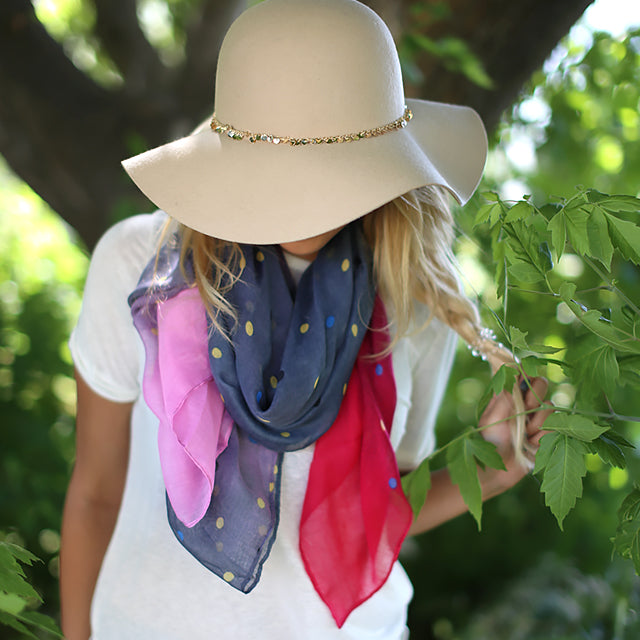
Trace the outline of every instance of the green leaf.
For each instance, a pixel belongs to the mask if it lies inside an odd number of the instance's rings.
[[[477,523],[479,529],[481,529],[482,503],[481,489],[478,477],[478,462],[493,468],[504,469],[504,464],[494,445],[486,440],[474,430],[470,430],[464,437],[451,443],[447,449],[447,466],[452,480],[459,488],[465,503]]]
[[[565,281],[560,285],[559,294],[564,301],[571,300],[575,296],[576,290],[576,284]]]
[[[496,202],[500,201],[500,198],[497,192],[491,191],[485,191],[481,193],[481,196],[485,199],[492,202]]]
[[[610,268],[614,249],[609,236],[609,229],[605,215],[599,207],[594,206],[587,224],[587,228],[591,253],[592,257],[600,261],[608,271]]]
[[[596,336],[588,336],[575,350],[571,355],[571,360],[580,376],[581,391],[592,396],[604,390],[609,395],[613,394],[618,386],[620,372],[615,351],[611,346]]]
[[[543,436],[540,441],[540,445],[536,454],[533,474],[537,474],[543,471],[548,464],[555,447],[557,434],[550,433]]]
[[[626,461],[624,453],[619,445],[611,438],[607,437],[609,434],[603,434],[586,445],[589,453],[597,454],[603,462],[612,466],[622,469],[626,468]]]
[[[23,598],[14,593],[6,593],[0,590],[0,611],[16,616],[24,610],[27,605],[27,601]]]
[[[40,596],[26,580],[24,572],[16,558],[22,562],[31,565],[37,558],[26,550],[18,546],[4,542],[0,542],[0,590],[26,599],[33,598],[41,602]]]
[[[491,222],[491,225],[493,225],[495,216],[494,212],[497,208],[498,218],[499,218],[500,209],[500,205],[494,202],[490,202],[485,204],[480,207],[477,213],[474,221],[474,225],[478,226],[482,224]]]
[[[611,240],[614,246],[618,249],[625,259],[630,261],[637,265],[640,265],[640,227],[629,221],[623,220],[609,213],[605,213]]]
[[[563,300],[582,324],[593,333],[601,338],[611,346],[617,350],[627,353],[640,353],[640,339],[618,329],[613,323],[602,316],[600,311],[595,309],[589,310],[584,307],[573,299],[576,289],[575,285],[564,281],[559,290],[559,294]]]
[[[631,520],[640,517],[640,488],[636,484],[633,490],[625,497],[618,511],[618,516],[619,520]]]
[[[482,501],[481,488],[479,482],[477,464],[470,443],[470,437],[453,442],[447,449],[447,464],[451,479],[459,488],[464,501],[477,523],[479,531],[481,527]]]
[[[609,426],[603,426],[584,416],[575,414],[570,414],[559,412],[555,412],[548,417],[544,423],[544,429],[559,432],[567,436],[586,442],[590,442],[597,438],[610,429]]]
[[[540,269],[545,273],[551,270],[554,266],[553,259],[548,243],[545,241],[538,244],[538,259],[537,263]]]
[[[517,260],[508,266],[508,273],[517,280],[524,283],[535,283],[544,280],[544,275],[537,269],[529,263]]]
[[[522,354],[526,353],[535,355],[540,354],[554,354],[563,350],[563,348],[540,344],[535,344],[529,345],[526,340],[527,332],[523,332],[518,327],[512,326],[509,329],[509,335],[512,349],[517,351]]]
[[[612,441],[617,445],[621,447],[632,449],[636,448],[634,444],[625,439],[622,435],[615,431],[610,429],[606,434],[600,437],[606,438]]]
[[[479,421],[482,414],[483,414],[489,403],[494,396],[493,385],[492,381],[486,388],[484,393],[478,401],[476,408],[476,421],[480,422]]]
[[[526,219],[535,212],[535,208],[532,205],[525,201],[520,201],[510,208],[507,213],[505,217],[505,223],[510,223],[519,220]]]
[[[509,335],[511,343],[513,349],[517,349],[525,351],[529,351],[529,347],[526,341],[526,337],[528,334],[528,332],[524,332],[512,325],[509,329]]]
[[[586,467],[584,455],[587,451],[585,443],[562,433],[546,434],[541,440],[541,446],[536,457],[535,473],[543,473],[541,490],[545,495],[545,502],[555,517],[561,530],[563,529],[563,522],[566,516],[575,505],[576,499],[582,496],[582,479],[586,473]],[[545,443],[543,451],[542,443]]]
[[[631,356],[624,356],[619,359],[620,383],[622,384],[629,385],[640,388],[640,356],[633,355]]]
[[[573,209],[564,208],[563,214],[565,219],[567,234],[572,245],[576,252],[581,255],[589,255],[590,249],[587,227],[587,223],[589,216],[586,212],[579,208]]]
[[[427,458],[415,469],[403,476],[401,480],[403,490],[411,506],[415,518],[417,517],[424,504],[428,492],[431,486],[431,480],[429,459]]]
[[[640,575],[640,490],[636,486],[627,496],[623,502],[618,512],[618,516],[619,522],[614,539],[614,546],[617,552],[623,557],[632,560],[636,573]]]
[[[520,360],[520,366],[524,371],[526,375],[530,377],[534,377],[538,376],[539,372],[539,365],[544,363],[544,360],[532,355],[528,356]]]
[[[21,633],[23,638],[34,638],[35,640],[39,640],[28,628],[17,619],[13,615],[5,613],[0,609],[0,625],[5,625]]]
[[[640,212],[640,199],[629,195],[614,195],[610,196],[605,194],[600,194],[604,196],[599,202],[600,206],[608,211],[619,212]]]
[[[495,444],[484,439],[481,435],[474,431],[470,439],[473,453],[479,463],[485,466],[501,470],[507,470],[499,453]]]
[[[555,215],[549,222],[547,227],[551,234],[552,245],[558,260],[563,255],[566,243],[566,227],[564,215],[561,211]]]
[[[20,616],[21,620],[39,629],[44,630],[60,638],[64,637],[54,620],[48,616],[47,616],[36,611],[29,611],[27,612],[23,612]]]
[[[491,384],[493,392],[496,395],[500,394],[505,388],[510,392],[515,382],[516,374],[516,370],[511,366],[503,364],[492,378]]]

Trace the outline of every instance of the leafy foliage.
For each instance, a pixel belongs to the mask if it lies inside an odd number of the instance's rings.
[[[636,486],[630,494],[626,497],[621,506],[619,512],[619,525],[614,540],[614,544],[617,552],[624,557],[629,558],[633,561],[636,573],[640,574],[640,489]]]
[[[30,610],[30,603],[35,602],[42,602],[42,598],[28,582],[19,562],[30,566],[39,559],[26,550],[18,546],[4,542],[0,542],[0,623],[7,625],[19,632],[25,637],[38,638],[33,632],[32,628],[43,630],[53,634],[58,637],[63,637],[52,619],[40,613]]]
[[[502,337],[516,356],[521,373],[536,375],[550,364],[559,364],[578,391],[578,402],[568,407],[558,407],[544,424],[551,433],[542,438],[534,470],[542,479],[541,487],[546,503],[562,528],[564,519],[582,495],[587,453],[599,455],[604,464],[625,468],[625,450],[631,445],[611,428],[620,418],[609,399],[621,383],[637,387],[636,378],[640,376],[640,336],[637,331],[640,321],[640,310],[615,283],[610,272],[615,253],[632,264],[640,264],[640,227],[626,216],[640,214],[640,199],[628,196],[611,196],[588,188],[578,192],[572,198],[538,208],[529,198],[514,203],[503,201],[496,192],[486,194],[487,202],[476,214],[476,224],[485,226],[490,233],[493,255],[499,276],[498,291],[504,302],[502,318],[496,317]],[[583,328],[582,336],[560,361],[556,356],[563,349],[551,346],[528,344],[528,332],[508,322],[508,298],[511,293],[523,289],[540,296],[550,296],[563,302]],[[471,513],[480,526],[482,502],[477,472],[478,464],[500,468],[499,456],[474,428],[445,444],[447,464],[453,481],[458,485]],[[617,295],[619,306],[605,311],[589,307],[581,301],[585,292],[579,291],[574,283],[558,277],[553,272],[554,264],[568,251],[583,257],[601,280],[599,287]],[[516,371],[503,365],[493,377],[484,399],[512,387]],[[640,563],[640,545],[617,546],[630,554],[635,563]],[[593,410],[594,398],[604,398],[609,410],[605,413]],[[629,375],[622,379],[620,361],[624,361]],[[413,484],[408,487],[411,501],[417,501]],[[633,525],[628,522],[623,527],[627,533]]]

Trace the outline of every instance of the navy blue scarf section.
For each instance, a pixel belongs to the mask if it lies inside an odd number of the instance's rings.
[[[375,295],[370,251],[357,222],[340,231],[321,251],[302,276],[296,289],[280,247],[241,245],[245,263],[241,278],[225,297],[237,312],[237,322],[223,315],[219,316],[228,336],[224,336],[209,323],[209,356],[212,373],[228,412],[235,424],[227,448],[217,457],[215,488],[205,517],[190,528],[181,523],[167,498],[168,519],[176,538],[200,563],[242,592],[249,592],[258,582],[263,565],[274,542],[278,524],[283,452],[301,449],[314,442],[331,427],[337,415],[353,367],[371,317]],[[175,296],[187,286],[178,267],[179,247],[171,242],[161,252],[158,261],[149,264],[130,300],[134,315],[144,308],[144,299],[154,302]]]
[[[295,291],[282,251],[277,247],[242,246],[246,264],[241,279],[225,297],[238,313],[237,325],[232,325],[228,318],[222,319],[232,343],[217,331],[210,331],[209,348],[211,369],[230,415],[243,431],[265,447],[279,451],[289,451],[302,448],[313,442],[330,427],[338,413],[342,397],[371,315],[375,293],[371,275],[370,251],[356,223],[344,229],[325,246],[303,274]]]

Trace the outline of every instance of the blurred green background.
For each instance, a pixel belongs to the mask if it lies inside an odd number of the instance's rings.
[[[610,537],[615,534],[616,512],[631,482],[634,470],[604,470],[596,457],[589,457],[584,496],[560,532],[541,495],[536,477],[527,477],[517,488],[485,505],[482,533],[467,515],[406,543],[402,558],[417,591],[409,614],[413,638],[463,639],[630,639],[640,637],[640,583],[630,564],[613,558]],[[4,165],[0,163],[0,414],[2,421],[0,448],[0,539],[23,545],[44,560],[27,573],[45,601],[42,611],[56,617],[58,608],[57,584],[60,519],[64,493],[73,461],[74,381],[66,341],[79,309],[88,257],[74,232]],[[498,190],[506,198],[531,194],[541,204],[557,196],[570,196],[579,184],[610,193],[638,195],[640,168],[640,29],[614,34],[598,31],[582,20],[536,74],[495,133],[484,187]],[[476,406],[490,377],[485,364],[461,346],[438,422],[442,439],[476,421]],[[459,238],[456,249],[469,294],[477,298],[488,323],[492,324],[489,309],[497,305],[488,240],[473,229],[473,219],[481,200],[479,195],[459,213]],[[510,300],[510,323],[529,331],[530,341],[561,346],[575,340],[576,328],[554,299],[543,300],[520,293]],[[561,277],[575,281],[582,290],[600,283],[578,257],[568,255],[555,267]],[[619,262],[613,268],[619,285],[633,301],[640,301],[640,272],[630,264]],[[569,406],[576,394],[559,367],[548,367],[554,403]],[[612,399],[619,414],[640,417],[640,399],[626,391]],[[68,1],[68,14],[50,11],[51,28],[64,31],[74,19],[82,26],[82,14]],[[640,423],[631,419],[620,426],[629,440],[640,443]],[[595,292],[600,306],[608,306],[607,292]],[[108,76],[110,68],[95,61],[96,69]],[[76,56],[90,55],[79,46]],[[45,19],[48,4],[41,4]]]

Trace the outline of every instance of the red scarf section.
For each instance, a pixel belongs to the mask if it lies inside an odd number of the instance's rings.
[[[411,508],[402,490],[396,459],[389,437],[396,403],[396,394],[391,355],[380,356],[389,343],[386,315],[379,297],[374,306],[370,329],[365,336],[350,378],[338,416],[331,428],[316,441],[300,524],[300,551],[308,574],[317,592],[329,608],[337,624],[341,627],[352,610],[372,596],[387,580],[412,521]]]

